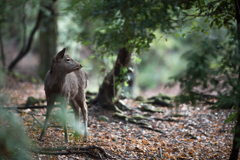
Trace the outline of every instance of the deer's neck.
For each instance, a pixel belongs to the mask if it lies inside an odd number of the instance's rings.
[[[55,91],[60,92],[63,90],[63,87],[66,81],[66,74],[63,73],[59,71],[60,72],[55,72],[51,73],[52,83],[51,85],[53,90],[57,90]]]

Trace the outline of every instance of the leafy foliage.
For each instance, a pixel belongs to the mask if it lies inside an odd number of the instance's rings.
[[[29,153],[27,152],[28,148],[29,142],[21,125],[19,122],[19,120],[14,113],[6,111],[7,110],[1,109],[0,116],[0,124],[1,122],[0,129],[0,148],[1,146],[0,157],[2,159],[31,159]]]
[[[178,100],[191,100],[194,104],[196,99],[200,97],[194,93],[200,88],[206,92],[210,93],[216,91],[220,98],[219,104],[226,102],[233,102],[233,106],[238,106],[238,80],[237,76],[238,74],[239,58],[238,53],[235,52],[238,47],[236,33],[236,29],[233,23],[235,18],[234,2],[230,1],[200,1],[192,3],[189,2],[187,6],[182,5],[183,10],[182,14],[185,14],[184,10],[191,8],[196,8],[196,14],[190,16],[197,17],[207,17],[204,22],[208,24],[211,28],[215,26],[219,29],[223,26],[230,30],[224,42],[217,40],[206,39],[199,44],[201,46],[196,50],[191,50],[185,53],[182,57],[189,62],[185,71],[174,77],[176,81],[180,81],[184,90],[183,94],[189,94],[188,98],[184,96]],[[205,29],[199,27],[193,27],[190,29],[199,32],[205,32]]]
[[[72,7],[78,7],[79,15],[81,15],[83,22],[90,19],[93,21],[98,20],[99,24],[94,31],[94,37],[92,41],[98,47],[104,47],[110,50],[114,50],[123,47],[128,47],[130,51],[136,49],[136,53],[140,53],[140,50],[149,48],[149,45],[155,37],[154,31],[160,28],[163,30],[167,30],[171,29],[170,23],[171,19],[168,9],[170,8],[174,8],[174,4],[169,2],[153,1],[139,0],[141,1],[133,1],[119,0],[115,1],[101,0],[97,0],[93,1],[87,1],[76,3],[76,1],[73,2]]]

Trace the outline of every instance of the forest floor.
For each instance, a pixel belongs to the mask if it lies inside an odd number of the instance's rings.
[[[133,110],[125,111],[122,114],[132,117],[138,115],[146,117],[146,119],[138,120],[139,124],[134,124],[122,119],[117,118],[113,116],[114,112],[103,109],[97,106],[89,106],[88,131],[89,135],[88,140],[78,139],[73,137],[74,130],[70,128],[68,132],[69,139],[69,143],[65,143],[64,138],[64,134],[62,126],[58,119],[52,119],[50,125],[56,127],[49,127],[42,141],[38,140],[42,129],[40,125],[44,123],[46,109],[31,109],[23,110],[19,117],[23,122],[26,133],[32,141],[35,141],[35,145],[39,147],[58,147],[62,146],[69,147],[85,147],[94,145],[102,148],[107,153],[108,158],[104,156],[103,152],[97,149],[93,149],[89,151],[90,153],[80,154],[57,155],[33,154],[33,157],[43,160],[46,159],[92,159],[91,154],[103,159],[205,159],[214,159],[218,160],[223,159],[228,159],[230,155],[233,136],[231,132],[234,123],[223,123],[234,110],[210,110],[208,105],[199,104],[195,106],[188,104],[183,104],[170,108],[162,106],[154,106],[154,108],[163,112],[148,113],[141,110],[143,103],[130,99],[124,99],[123,102]],[[10,106],[24,104],[29,96],[41,99],[45,99],[43,85],[26,82],[22,82],[12,77],[7,77],[7,84],[5,88],[0,89],[1,93],[6,94],[9,98],[5,105]],[[73,113],[68,113],[68,126],[72,126],[73,120]],[[110,121],[99,121],[98,117],[102,115],[108,117]],[[55,109],[53,115],[59,111],[59,109]]]

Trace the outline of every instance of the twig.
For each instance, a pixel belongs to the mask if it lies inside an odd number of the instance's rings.
[[[43,127],[43,126],[34,115],[29,113],[37,122],[41,127],[42,129]]]
[[[26,113],[29,114],[34,118],[32,119],[35,119],[40,126],[43,127],[43,126],[34,115],[36,114],[30,113]],[[23,112],[19,110],[18,109],[18,113],[25,113]]]
[[[202,93],[192,92],[194,94],[201,97],[209,99],[219,99],[219,97],[218,96],[206,94]]]
[[[87,151],[31,151],[37,154],[41,154],[52,155],[63,155],[78,154],[87,154],[97,159],[101,158],[99,156],[95,156],[95,155]]]
[[[184,121],[172,119],[171,118],[165,119],[158,118],[154,118],[154,120],[164,121],[173,122],[184,122]]]
[[[207,100],[206,99],[205,104],[213,105],[217,103],[213,102]]]
[[[139,126],[142,128],[150,130],[161,133],[163,133],[161,130],[152,128],[153,127],[145,126]]]
[[[159,147],[158,147],[160,159],[162,159],[163,158],[162,153],[162,149]]]

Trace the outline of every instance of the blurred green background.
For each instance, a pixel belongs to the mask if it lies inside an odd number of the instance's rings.
[[[196,18],[186,24],[175,33],[164,33],[159,30],[155,32],[156,37],[148,50],[142,50],[140,55],[133,54],[133,57],[138,56],[142,62],[133,64],[135,89],[133,96],[136,96],[147,90],[154,90],[172,81],[169,77],[180,73],[185,69],[188,62],[182,58],[182,54],[188,51],[198,50],[200,41],[209,41],[215,39],[224,40],[228,30],[222,27],[221,29],[211,29],[203,23],[204,19]],[[69,1],[60,0],[54,5],[57,12],[56,25],[57,23],[57,47],[56,51],[59,51],[66,46],[67,52],[72,58],[81,63],[88,74],[89,80],[88,90],[97,92],[100,85],[104,77],[110,71],[117,56],[96,56],[95,46],[91,45],[84,45],[78,42],[80,36],[84,37],[87,33],[91,33],[94,28],[97,28],[98,22],[86,21],[82,24],[81,17],[66,9],[70,5]],[[28,1],[18,0],[10,7],[17,9],[8,16],[13,17],[12,23],[6,22],[2,23],[2,34],[7,66],[17,54],[23,39],[23,29],[21,24],[23,19],[21,7],[17,7],[17,3],[22,5],[25,1],[24,9],[26,33],[29,34],[31,29],[34,25],[34,20],[36,17],[37,9],[40,4],[40,1]],[[37,31],[31,50],[19,63],[14,69],[15,72],[25,75],[26,74],[32,76],[38,81],[41,79],[36,69],[40,65],[39,54],[39,31]],[[197,26],[200,26],[206,30],[201,31],[197,30]],[[51,61],[51,56],[49,56],[47,60]],[[16,17],[19,12],[21,16]],[[8,15],[10,11],[6,9]],[[0,65],[3,66],[2,61]],[[33,63],[27,63],[31,61]],[[1,77],[1,83],[3,80]]]

